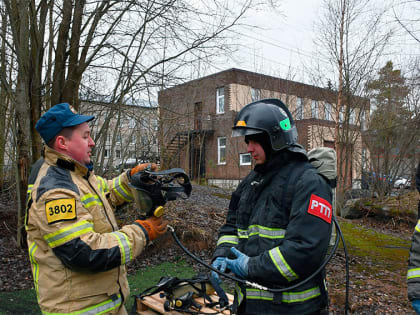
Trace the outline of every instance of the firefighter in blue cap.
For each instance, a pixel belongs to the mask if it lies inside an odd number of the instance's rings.
[[[129,295],[125,264],[135,258],[144,250],[148,243],[166,232],[166,223],[160,218],[153,217],[136,221],[119,229],[114,213],[115,207],[134,200],[128,185],[131,180],[149,165],[141,164],[111,180],[107,180],[94,174],[92,167],[91,155],[94,144],[88,123],[95,117],[78,114],[68,103],[61,103],[50,108],[37,122],[36,127],[46,145],[41,159],[34,164],[29,178],[27,212],[25,222],[28,247],[38,301],[43,314],[127,314],[124,304]],[[151,169],[156,171],[156,165],[150,165]]]
[[[320,267],[326,255],[331,234],[332,206],[332,192],[328,180],[320,175],[317,170],[309,166],[306,152],[297,142],[297,131],[290,113],[285,105],[279,99],[265,99],[249,104],[239,111],[235,119],[232,136],[244,136],[248,151],[255,162],[255,167],[241,182],[231,197],[226,222],[219,231],[217,246],[213,256],[213,266],[222,271],[232,271],[237,277],[257,283],[267,288],[283,289],[297,284],[296,288],[280,293],[257,289],[238,282],[236,288],[234,306],[239,314],[320,314],[326,311],[328,299],[324,281],[326,273],[322,272],[303,284],[297,285]],[[212,272],[215,281],[220,281],[219,276]]]

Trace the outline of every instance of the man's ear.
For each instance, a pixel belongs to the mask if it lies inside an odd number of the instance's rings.
[[[55,149],[59,151],[62,150],[66,150],[67,148],[67,140],[64,136],[60,135],[56,137],[55,145]]]

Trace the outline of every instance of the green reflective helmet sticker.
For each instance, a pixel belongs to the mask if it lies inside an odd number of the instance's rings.
[[[291,126],[289,118],[285,118],[285,119],[279,122],[280,126],[283,130],[288,130],[292,127]]]

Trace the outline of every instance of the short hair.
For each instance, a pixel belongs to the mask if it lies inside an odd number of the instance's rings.
[[[55,136],[46,144],[51,148],[53,148],[56,140],[58,136],[62,136],[68,139],[71,139],[72,136],[75,128],[76,127],[78,126],[72,126],[70,127],[65,127]]]

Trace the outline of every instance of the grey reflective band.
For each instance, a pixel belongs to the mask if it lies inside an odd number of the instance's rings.
[[[288,264],[282,254],[278,247],[272,249],[268,252],[274,264],[278,270],[288,281],[292,281],[298,279],[297,275]]]
[[[415,278],[420,277],[420,268],[412,268],[414,269],[409,269],[407,275],[407,279]]]
[[[85,194],[81,199],[81,201],[84,207],[87,208],[88,208],[96,204],[102,206],[103,206],[103,204],[99,197],[97,195],[89,194]]]
[[[121,250],[121,264],[124,264],[133,258],[132,257],[131,245],[129,241],[127,236],[123,233],[119,232],[112,232],[111,234],[116,237],[117,240],[119,244],[119,246]]]
[[[84,220],[77,223],[71,226],[61,229],[49,234],[45,235],[44,238],[50,247],[55,247],[64,244],[64,243],[82,235],[93,231],[93,224],[89,221]]]
[[[315,298],[321,295],[321,291],[318,286],[313,288],[302,291],[294,292],[281,292],[282,297],[281,300],[283,303],[293,303],[302,302],[311,299]],[[246,288],[246,299],[252,299],[257,300],[255,299],[263,300],[272,301],[274,297],[274,294],[268,291],[261,290],[250,288]]]
[[[122,299],[120,294],[119,293],[117,297],[115,300],[111,299],[109,299],[103,302],[93,306],[86,308],[82,310],[69,313],[57,313],[55,312],[53,313],[42,311],[42,314],[49,315],[91,315],[104,314],[120,306],[122,302]]]
[[[223,243],[228,243],[236,245],[238,244],[238,237],[236,236],[228,235],[224,235],[218,239],[217,246],[218,246]]]
[[[130,194],[129,189],[127,186],[128,192],[125,188],[121,182],[121,177],[125,175],[123,174],[113,180],[113,190],[123,199],[128,202],[133,201],[133,197],[131,193]]]
[[[238,229],[238,234],[239,238],[248,238],[254,236],[258,236],[263,238],[278,239],[284,238],[286,231],[285,229],[278,228],[274,228],[266,227],[258,225],[252,225],[248,227],[248,230]]]

